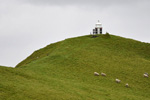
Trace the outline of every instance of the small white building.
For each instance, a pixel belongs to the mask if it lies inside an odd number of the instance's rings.
[[[95,29],[93,29],[93,34],[102,34],[102,25],[99,21],[99,19],[95,26]]]

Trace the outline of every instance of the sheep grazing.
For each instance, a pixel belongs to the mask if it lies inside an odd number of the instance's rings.
[[[118,79],[117,80],[116,78],[116,82],[119,83],[122,81]]]
[[[105,73],[101,73],[101,76],[106,76],[106,74]]]
[[[94,73],[95,76],[99,76],[99,73],[95,72]]]
[[[148,78],[148,74],[143,74],[143,76]]]
[[[129,87],[129,84],[127,83],[126,82],[125,87]]]

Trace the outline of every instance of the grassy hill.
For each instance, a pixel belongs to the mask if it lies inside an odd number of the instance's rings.
[[[46,47],[36,51],[31,55],[17,65],[16,68],[12,68],[0,67],[0,100],[63,100],[149,100],[150,96],[150,78],[144,78],[143,75],[144,72],[150,73],[150,43],[145,43],[112,35],[99,35],[98,37],[94,38],[88,35],[89,36],[85,36],[68,39],[46,46]],[[92,75],[95,72],[103,72],[107,74],[107,77],[97,76]],[[122,83],[118,84],[115,81],[116,78],[120,79]],[[128,88],[124,87],[127,82],[131,86]]]

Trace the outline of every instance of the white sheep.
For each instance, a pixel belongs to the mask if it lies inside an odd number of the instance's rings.
[[[101,76],[106,76],[106,74],[105,73],[101,73]]]
[[[99,73],[95,72],[94,73],[95,76],[99,76]]]
[[[116,82],[119,83],[122,81],[118,79],[117,80],[116,78]]]
[[[127,87],[129,87],[129,84],[127,83],[124,85]]]
[[[143,74],[143,76],[148,78],[148,74]]]

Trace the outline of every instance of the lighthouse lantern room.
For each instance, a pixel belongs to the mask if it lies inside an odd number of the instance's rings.
[[[99,21],[99,19],[95,26],[95,29],[93,29],[93,34],[102,34],[102,25]]]

